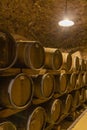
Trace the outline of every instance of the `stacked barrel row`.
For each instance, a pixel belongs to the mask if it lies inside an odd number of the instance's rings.
[[[86,102],[87,98],[86,94],[87,78],[87,62],[83,59],[81,59],[73,54],[67,53],[68,52],[63,52],[57,48],[50,48],[44,47],[37,41],[23,41],[22,39],[18,40],[15,41],[15,40],[12,35],[8,32],[1,30],[0,39],[0,88],[0,104],[1,108],[6,109],[6,108],[13,109],[20,109],[23,111],[21,112],[16,114],[4,120],[4,122],[5,123],[1,123],[1,128],[5,130],[8,129],[15,130],[14,124],[19,130],[32,130],[34,129],[39,130],[46,129],[50,126],[56,124],[57,124],[72,112],[73,112],[81,105]],[[15,69],[16,68],[20,68],[20,73],[16,75],[13,74],[9,76],[9,75],[2,76],[2,73],[6,73],[6,71],[11,69],[11,68]],[[46,70],[43,74],[38,72],[35,74],[24,73],[23,70],[25,68],[31,70],[37,71],[37,70],[41,71]],[[7,124],[6,126],[3,124]],[[49,128],[50,130],[53,128]],[[13,123],[14,125],[11,124]],[[2,118],[1,121],[2,122]]]

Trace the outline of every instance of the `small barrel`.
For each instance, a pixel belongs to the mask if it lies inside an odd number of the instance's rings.
[[[66,115],[71,112],[72,105],[73,99],[72,95],[70,94],[68,94],[68,95],[64,97],[65,96],[61,97],[62,103],[62,114]]]
[[[17,130],[15,125],[11,122],[9,121],[4,122],[0,123],[0,130]]]
[[[72,93],[73,100],[72,105],[72,110],[74,110],[79,106],[80,102],[80,94],[79,90],[76,90],[76,91]]]
[[[62,109],[61,111],[62,107],[62,103],[60,99],[55,99],[53,100],[52,100],[44,104],[44,108],[45,108],[47,115],[46,113],[47,117],[47,122],[50,123],[57,123],[61,115]]]
[[[10,118],[8,119],[15,124],[18,130],[23,130],[21,129],[26,130],[44,130],[46,123],[46,113],[44,108],[39,106],[35,108],[28,108],[28,109],[17,114]]]
[[[80,67],[80,61],[79,57],[75,56],[72,55],[72,63],[71,70],[74,71],[79,71]]]
[[[77,74],[76,86],[74,87],[77,89],[82,87],[83,85],[83,76],[82,72],[81,72]]]
[[[76,82],[77,76],[76,72],[71,73],[73,74],[68,74],[67,76],[68,78],[68,80],[67,83],[68,81],[67,86],[68,91],[73,91],[71,90],[75,89]]]
[[[1,77],[0,80],[0,90],[1,88],[0,93],[0,105],[4,107],[19,109],[26,108],[31,102],[33,94],[33,83],[31,79],[31,78],[26,75],[22,73],[18,74],[17,76],[13,77]]]
[[[34,97],[41,99],[51,98],[53,96],[54,92],[55,83],[54,76],[51,74],[47,73],[43,75],[39,75],[38,77],[33,78],[34,86]]]
[[[56,48],[44,48],[45,50],[45,68],[56,70],[59,70],[61,68],[62,62],[62,54],[60,50]]]
[[[67,74],[66,73],[62,73],[58,75],[55,75],[55,93],[61,94],[65,92],[67,89]]]
[[[16,60],[17,54],[17,45],[14,39],[11,34],[7,31],[2,29],[0,29],[0,71],[2,71],[8,69],[13,66]]]
[[[71,69],[72,63],[72,57],[70,53],[66,53],[62,52],[63,60],[62,69],[68,71]]]
[[[37,70],[37,69],[41,69],[44,65],[45,58],[45,54],[43,46],[37,41],[17,41],[17,57],[16,61],[14,65],[14,67],[21,67],[19,68],[25,67]]]

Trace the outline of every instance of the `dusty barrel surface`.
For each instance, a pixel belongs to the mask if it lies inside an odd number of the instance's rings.
[[[56,48],[44,48],[45,50],[45,68],[56,70],[60,69],[62,64],[62,54],[60,50]]]
[[[75,89],[76,82],[77,76],[77,75],[74,71],[72,74],[68,74],[67,76],[68,80],[67,83],[68,81],[67,86],[68,91],[70,91],[74,89]]]
[[[67,90],[67,74],[66,73],[62,73],[58,75],[55,75],[55,93],[57,93],[61,94]]]
[[[26,130],[44,130],[46,123],[46,113],[44,108],[39,106],[35,108],[28,108],[27,110],[23,111],[22,112],[17,114],[10,118],[8,119],[12,121],[10,122],[13,122],[16,126],[18,130],[23,130],[21,129]]]
[[[66,95],[68,96],[62,97],[61,96],[62,104],[62,114],[66,114],[65,115],[71,112],[72,105],[73,99],[72,95],[70,94]]]
[[[9,121],[4,122],[0,123],[0,130],[17,130],[15,125],[11,122]]]
[[[31,79],[31,78],[26,75],[22,73],[18,74],[17,76],[11,77],[1,77],[0,80],[1,87],[0,88],[1,89],[0,92],[0,105],[4,107],[9,107],[13,108],[20,109],[27,107],[31,102],[33,94],[33,83]]]
[[[70,53],[62,52],[63,60],[62,69],[63,69],[67,71],[69,71],[71,69],[72,63],[72,57]]]
[[[43,46],[37,41],[17,41],[17,58],[15,63],[14,66],[19,67],[27,67],[32,69],[36,69],[34,70],[42,68],[44,65],[45,55]]]
[[[34,78],[33,77],[34,87],[34,97],[42,99],[47,98],[51,98],[54,93],[54,89],[55,83],[54,76],[51,74],[47,73],[43,75],[39,75],[38,77]]]
[[[0,29],[0,71],[5,70],[13,66],[16,60],[17,52],[17,45],[14,39],[11,34],[7,31],[2,29]]]
[[[61,110],[62,112],[61,108],[62,110],[62,103],[60,99],[56,99],[52,100],[46,103],[44,106],[45,109],[47,114],[46,113],[47,117],[47,122],[51,123],[55,123],[58,122],[59,119],[61,115]]]

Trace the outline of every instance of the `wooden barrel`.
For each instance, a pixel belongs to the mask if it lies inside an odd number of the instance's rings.
[[[72,93],[73,99],[72,106],[72,110],[74,110],[79,106],[80,102],[80,92],[81,91],[77,90],[76,91]]]
[[[17,130],[15,125],[11,122],[9,121],[4,122],[0,123],[0,130]]]
[[[73,74],[69,74],[67,75],[68,79],[67,83],[68,81],[67,86],[67,90],[69,91],[73,91],[71,90],[75,89],[76,82],[77,76],[76,72],[71,73]]]
[[[17,52],[17,46],[15,41],[11,34],[7,31],[2,29],[0,29],[0,71],[5,70],[13,66],[16,60]]]
[[[27,67],[32,69],[36,69],[34,70],[42,68],[44,66],[45,56],[44,49],[41,44],[37,41],[18,41],[17,44],[17,57],[16,61],[14,65],[14,67],[18,67],[22,68],[23,67]]]
[[[35,108],[28,108],[27,110],[23,111],[22,112],[15,115],[10,118],[8,119],[15,124],[17,128],[17,130],[44,130],[46,123],[46,113],[44,108],[39,106]]]
[[[87,84],[87,72],[84,72],[83,77],[83,86],[86,86]]]
[[[48,102],[44,104],[44,108],[45,108],[47,115],[46,113],[47,117],[47,122],[49,123],[53,123],[53,124],[58,122],[59,119],[61,115],[62,109],[61,111],[62,107],[62,103],[60,99],[54,99],[52,100],[51,100]]]
[[[81,71],[85,71],[86,69],[86,63],[84,59],[80,59],[80,69]]]
[[[66,53],[62,52],[63,60],[62,69],[68,71],[71,69],[72,63],[72,57],[70,53]]]
[[[56,70],[59,70],[61,68],[62,62],[62,54],[60,50],[56,48],[44,48],[45,50],[45,68]]]
[[[55,93],[59,93],[60,94],[64,93],[67,89],[67,74],[66,73],[62,73],[58,75],[55,75]]]
[[[47,73],[43,75],[39,75],[38,77],[34,78],[33,77],[34,87],[34,97],[41,99],[50,98],[51,98],[54,93],[55,82],[54,77],[52,74]]]
[[[72,55],[72,61],[71,70],[74,71],[79,71],[80,67],[80,61],[79,57]]]
[[[60,98],[62,101],[62,114],[66,115],[71,112],[71,111],[72,106],[73,98],[71,94],[69,94]]]
[[[85,88],[82,88],[80,91],[80,102],[83,103],[86,101],[86,92]]]
[[[17,76],[13,77],[0,77],[0,90],[1,88],[0,93],[0,105],[4,107],[9,107],[13,108],[20,109],[27,107],[31,102],[33,94],[33,83],[31,79],[31,78],[26,75],[22,73],[18,74]]]
[[[76,87],[77,89],[82,87],[83,85],[83,75],[81,71],[79,74],[78,72],[76,83],[75,89]]]

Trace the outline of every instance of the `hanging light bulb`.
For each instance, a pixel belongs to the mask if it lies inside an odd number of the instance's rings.
[[[59,26],[68,27],[73,26],[74,25],[74,21],[70,20],[68,19],[70,18],[66,18],[58,22]],[[66,0],[65,13],[66,17],[67,15],[67,0]]]
[[[59,26],[67,27],[75,25],[74,24],[74,22],[68,19],[64,19],[64,20],[59,21],[58,25],[59,23]]]

